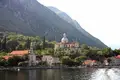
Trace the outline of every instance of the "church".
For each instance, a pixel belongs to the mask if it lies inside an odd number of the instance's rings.
[[[55,50],[61,48],[79,48],[79,43],[77,42],[69,42],[68,38],[67,37],[66,33],[63,34],[63,39],[62,37],[61,42],[55,44]]]

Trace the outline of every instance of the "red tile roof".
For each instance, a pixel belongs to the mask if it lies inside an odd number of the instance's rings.
[[[2,58],[6,60],[7,60],[12,57],[15,56],[22,56],[26,54],[28,54],[28,50],[22,50],[18,51],[12,51],[10,54],[9,52],[10,56],[3,56]]]
[[[120,55],[118,55],[114,58],[120,59]]]
[[[13,56],[3,56],[2,58],[6,60],[7,60]]]
[[[97,62],[95,61],[97,60],[86,60],[82,63],[86,65],[93,63]]]
[[[22,50],[18,51],[13,51],[9,54],[12,55],[19,55],[17,56],[22,55],[28,54],[28,50]]]

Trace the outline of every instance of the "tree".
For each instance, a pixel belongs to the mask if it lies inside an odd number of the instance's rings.
[[[42,45],[44,50],[45,48],[45,35],[43,38],[43,44]]]
[[[2,56],[6,56],[8,54],[5,52],[0,52],[0,58]]]
[[[41,46],[39,42],[38,41],[35,45],[35,49],[37,50],[41,50]]]
[[[9,51],[16,50],[16,49],[19,44],[20,43],[16,40],[10,40],[8,41],[7,42],[7,48]]]
[[[18,63],[24,60],[20,57],[18,56],[14,56],[8,59],[8,65],[11,66],[18,66]]]
[[[120,50],[118,49],[117,49],[113,50],[114,57],[115,56],[120,55]]]
[[[75,58],[75,63],[76,61],[79,65],[83,63],[83,61],[87,59],[87,57],[85,56],[80,56]]]
[[[87,45],[86,44],[82,44],[81,47],[83,49],[89,49]]]
[[[104,56],[107,57],[111,56],[109,55],[112,54],[112,49],[110,48],[104,48],[102,51]]]
[[[54,49],[49,48],[48,50],[47,50],[50,55],[54,55]]]
[[[0,58],[0,66],[7,66],[7,61],[5,60],[1,57]]]
[[[81,55],[84,56],[90,56],[91,54],[90,55],[90,50],[82,49],[81,51]]]
[[[63,56],[61,60],[63,65],[74,66],[75,66],[76,63],[73,61],[75,60],[73,60],[68,56]]]
[[[103,52],[101,51],[97,51],[97,54],[103,56]]]
[[[102,50],[98,50],[100,51],[97,51],[96,60],[101,61],[99,62],[103,63],[105,57],[104,56],[104,52],[103,54]]]
[[[20,44],[18,46],[17,44],[16,50],[24,50],[25,49],[24,45]]]
[[[57,42],[55,41],[53,41],[50,43],[55,45]]]
[[[72,59],[76,58],[77,57],[81,55],[75,50],[71,50],[70,49],[69,54],[68,56]]]
[[[91,59],[96,60],[97,60],[98,56],[97,54],[97,50],[91,49],[89,50],[87,51],[89,51],[86,56]]]
[[[0,39],[0,51],[2,48],[2,44]]]
[[[1,44],[3,52],[4,51],[6,51],[6,40],[7,42],[6,37],[4,37]]]
[[[31,40],[28,38],[25,44],[25,48],[28,49],[30,49]]]
[[[39,55],[39,56],[43,55],[41,53],[41,50],[35,50],[35,54]]]

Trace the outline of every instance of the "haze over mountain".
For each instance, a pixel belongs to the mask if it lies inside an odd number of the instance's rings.
[[[61,38],[63,33],[67,33],[68,37],[70,41],[76,41],[76,40],[80,42],[80,43],[84,43],[88,45],[93,46],[99,47],[102,48],[107,46],[99,40],[93,37],[81,28],[77,22],[72,20],[70,21],[70,17],[67,21],[67,19],[63,20],[63,18],[59,17],[57,14],[50,10],[46,7],[42,5],[36,0],[0,0],[0,31],[11,31],[21,33],[27,35],[34,35],[41,36],[41,37],[45,35],[46,34],[47,39],[51,40],[55,40],[60,41]],[[74,24],[71,23],[71,21],[73,21]],[[69,17],[67,14],[65,15]],[[76,25],[78,26],[75,26]]]
[[[64,20],[71,24],[72,25],[81,32],[83,32],[81,33],[85,35],[84,36],[89,38],[90,39],[91,39],[96,42],[98,39],[93,36],[83,29],[77,21],[72,19],[71,17],[64,12],[63,12],[56,8],[51,6],[48,7],[48,8],[53,11],[60,17]],[[97,42],[97,44],[102,44],[99,42]]]

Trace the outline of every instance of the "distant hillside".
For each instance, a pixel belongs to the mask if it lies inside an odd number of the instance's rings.
[[[77,29],[86,37],[89,39],[93,40],[95,43],[95,44],[100,45],[102,46],[103,44],[100,40],[96,38],[83,29],[77,21],[72,19],[71,17],[64,12],[63,12],[56,8],[51,6],[48,7],[48,8],[56,13],[58,16],[72,25]]]
[[[27,35],[37,35],[42,37],[42,36],[46,35],[46,37],[50,40],[55,40],[60,41],[61,38],[63,33],[67,33],[69,40],[72,41],[78,40],[80,43],[84,43],[88,45],[99,47],[101,48],[106,47],[106,45],[95,38],[96,40],[91,39],[83,34],[83,32],[82,32],[76,28],[75,27],[75,26],[70,23],[67,22],[58,16],[57,14],[50,10],[46,7],[42,5],[36,0],[0,0],[0,30],[3,31],[11,31],[21,33]]]

